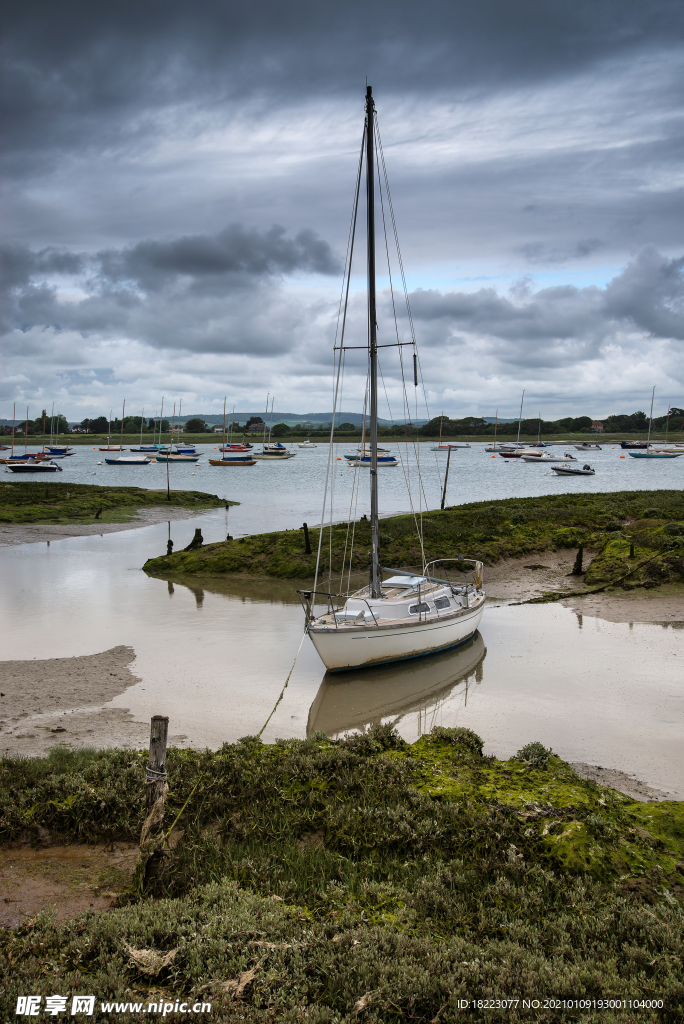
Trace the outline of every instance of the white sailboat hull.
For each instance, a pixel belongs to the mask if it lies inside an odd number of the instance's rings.
[[[329,671],[342,671],[348,669],[371,666],[420,657],[448,649],[466,641],[475,633],[483,616],[484,599],[471,609],[466,609],[456,616],[430,617],[427,621],[403,622],[393,625],[350,627],[309,626],[309,635],[321,659]]]

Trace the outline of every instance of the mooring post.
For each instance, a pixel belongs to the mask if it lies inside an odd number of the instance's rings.
[[[448,451],[446,471],[445,472],[445,477],[441,503],[441,510],[444,510],[445,504],[447,485],[451,452],[451,447],[449,447]]]
[[[583,547],[581,544],[578,549],[578,550],[574,564],[573,569],[570,575],[577,576],[582,575],[583,571]]]
[[[163,804],[168,793],[167,776],[165,765],[169,717],[154,715],[151,720],[149,755],[145,783],[146,809],[149,817],[159,800],[161,804],[159,811],[149,829],[150,835],[160,833],[163,823]]]
[[[145,795],[146,815],[141,832],[139,858],[133,877],[133,886],[136,891],[142,892],[146,882],[160,857],[164,839],[163,832],[164,805],[168,790],[166,767],[166,751],[169,717],[154,715],[151,720],[149,754],[145,780]]]
[[[310,554],[312,553],[308,528],[307,522],[303,522],[303,526],[305,541],[305,554]]]

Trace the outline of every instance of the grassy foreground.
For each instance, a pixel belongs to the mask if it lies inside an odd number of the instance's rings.
[[[168,501],[166,490],[148,490],[137,487],[121,487],[37,481],[0,484],[0,522],[20,524],[43,524],[54,523],[73,524],[99,522],[126,522],[134,519],[139,509],[152,506],[188,507],[197,509],[219,507],[233,503],[200,491],[172,490]]]
[[[127,1021],[156,1019],[142,1010],[150,1002],[207,999],[214,1005],[208,1021],[334,1023],[398,1021],[679,1021],[684,1003],[682,910],[684,894],[684,804],[639,804],[609,789],[584,781],[540,744],[530,744],[509,762],[481,756],[482,741],[468,729],[437,729],[409,747],[388,726],[338,742],[321,735],[266,746],[252,736],[214,752],[168,751],[167,826],[191,796],[168,850],[141,897],[130,894],[112,911],[55,924],[46,913],[0,935],[2,1020],[13,1019],[17,994],[96,993],[95,1021],[111,1019],[99,1010],[100,1000],[140,1001],[141,1011],[128,1013]],[[56,751],[48,759],[0,761],[0,839],[28,836],[86,841],[138,838],[143,816],[144,751]],[[562,1000],[663,1000],[662,1008],[617,1009],[562,1004]],[[521,1000],[504,1009],[477,1007],[472,1000]],[[523,1008],[522,999],[541,1001],[532,1011]]]
[[[489,565],[503,558],[582,545],[600,552],[586,575],[587,584],[604,584],[619,580],[623,586],[652,586],[662,582],[684,579],[684,493],[674,490],[659,490],[589,494],[567,494],[472,503],[423,514],[422,523],[426,558],[478,557]],[[310,579],[314,573],[319,531],[310,531],[313,554],[305,555],[303,532],[295,530],[258,535],[205,546],[198,550],[150,559],[143,568],[151,575],[186,574],[213,576],[227,573],[295,579]],[[382,521],[380,531],[382,564],[397,567],[422,564],[413,517],[401,516]],[[345,555],[348,568],[351,534],[344,524],[325,530],[322,552],[322,569],[340,573]],[[355,524],[353,571],[367,570],[370,544],[370,522],[363,520]]]

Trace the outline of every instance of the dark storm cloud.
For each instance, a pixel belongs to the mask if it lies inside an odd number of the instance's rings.
[[[214,236],[204,235],[186,236],[167,242],[148,240],[126,249],[105,251],[98,254],[99,274],[104,283],[132,283],[145,291],[158,291],[176,282],[178,278],[192,278],[195,290],[204,291],[225,287],[224,276],[230,275],[248,279],[303,272],[326,275],[339,273],[341,268],[327,243],[310,230],[301,231],[293,238],[287,238],[285,229],[276,224],[265,232],[250,230],[239,224],[233,224]]]
[[[96,145],[118,134],[145,136],[154,128],[148,116],[170,104],[239,102],[252,96],[267,104],[357,91],[366,74],[389,93],[415,94],[457,89],[469,92],[572,75],[598,61],[670,44],[682,34],[684,7],[676,0],[580,0],[571,4],[564,0],[478,0],[432,0],[426,3],[353,0],[336,6],[305,0],[285,5],[269,0],[254,4],[227,3],[223,0],[122,2],[105,5],[79,0],[56,4],[50,0],[15,0],[4,8],[2,103],[8,156],[17,151]]]
[[[287,348],[286,332],[298,326],[299,316],[280,308],[277,326],[267,324],[268,315],[282,302],[276,283],[287,274],[339,274],[339,263],[326,242],[308,229],[290,237],[278,224],[263,232],[235,224],[214,235],[195,235],[168,241],[148,240],[123,249],[103,251],[93,256],[51,248],[35,252],[20,244],[0,246],[0,301],[2,305],[2,330],[26,332],[34,328],[79,332],[82,336],[119,334],[156,347],[183,348],[200,352],[243,351],[258,355]],[[77,287],[82,299],[63,301],[54,278],[71,278],[61,285]]]

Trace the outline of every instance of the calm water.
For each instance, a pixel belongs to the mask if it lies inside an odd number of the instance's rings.
[[[292,487],[294,462],[298,474],[306,456],[310,475],[319,449],[287,464],[240,471],[243,505],[199,518],[126,532],[0,549],[0,604],[3,624],[0,659],[50,658],[97,653],[123,643],[137,652],[131,669],[142,680],[111,703],[129,709],[143,722],[156,712],[170,715],[172,732],[185,732],[194,745],[213,747],[259,730],[268,716],[294,659],[303,632],[303,616],[291,583],[218,583],[196,588],[149,578],[139,569],[147,557],[164,550],[169,532],[177,547],[188,542],[199,523],[207,542],[222,538],[240,511],[245,526],[255,514],[246,491],[267,476],[283,482],[284,495],[271,480],[270,505],[260,491],[261,514],[271,527],[314,517]],[[556,606],[487,607],[477,638],[467,647],[441,656],[372,671],[328,677],[307,638],[284,698],[263,737],[304,736],[315,728],[335,735],[379,721],[392,721],[409,741],[434,724],[468,725],[486,739],[486,751],[507,757],[528,741],[539,740],[566,758],[621,769],[684,799],[682,631],[671,625],[616,624],[585,618]],[[541,467],[515,468],[499,459],[496,468],[481,470],[481,485],[511,478],[531,484],[536,469],[537,486],[550,486]],[[644,467],[627,465],[624,472],[634,478]],[[466,453],[462,466],[477,465],[475,454]],[[614,452],[603,455],[606,465],[614,465]]]
[[[301,526],[304,520],[311,525],[320,522],[328,449],[327,443],[310,450],[293,447],[296,457],[282,463],[262,462],[251,468],[210,467],[208,457],[219,457],[215,445],[197,446],[204,453],[198,464],[169,465],[171,488],[191,487],[242,503],[231,510],[231,531],[232,536]],[[548,466],[529,464],[485,454],[483,444],[452,452],[447,491],[447,504],[549,494],[684,487],[684,457],[670,460],[640,460],[623,457],[620,448],[607,447],[596,453],[580,453],[567,449],[596,468],[595,477],[560,478]],[[429,443],[420,446],[422,489],[418,486],[418,467],[412,446],[386,443],[405,465],[380,470],[380,509],[383,514],[410,510],[406,481],[410,482],[416,508],[439,508],[447,455],[431,452]],[[120,467],[103,465],[104,454],[90,447],[79,446],[75,455],[59,462],[64,471],[49,478],[83,483],[136,485],[151,488],[166,487],[166,465],[162,463],[139,467]],[[355,445],[335,445],[333,484],[333,518],[348,518],[355,472],[363,476],[354,507],[358,516],[369,513],[367,470],[351,470],[341,456],[354,450]],[[8,471],[2,474],[3,483],[26,479]],[[562,454],[566,449],[558,446],[554,450]]]

